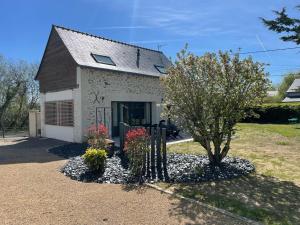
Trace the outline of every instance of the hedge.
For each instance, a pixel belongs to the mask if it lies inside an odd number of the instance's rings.
[[[294,118],[298,118],[299,123],[300,121],[300,103],[271,103],[269,104],[265,104],[252,108],[252,109],[255,113],[259,115],[258,117],[253,116],[249,116],[242,121],[243,122],[256,123],[288,123],[288,119]]]

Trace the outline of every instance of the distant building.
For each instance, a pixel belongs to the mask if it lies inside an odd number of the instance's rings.
[[[276,90],[274,91],[267,91],[267,96],[269,97],[273,97],[278,95],[278,91]]]
[[[291,86],[289,88],[286,93],[286,97],[285,98],[282,102],[300,102],[300,77],[299,79],[295,79]]]

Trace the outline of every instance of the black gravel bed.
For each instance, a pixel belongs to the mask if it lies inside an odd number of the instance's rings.
[[[250,161],[236,157],[225,157],[222,161],[221,166],[212,166],[209,162],[208,157],[204,155],[199,155],[181,154],[169,153],[168,156],[168,171],[170,179],[170,182],[179,183],[192,183],[210,181],[221,180],[225,180],[235,178],[246,175],[250,173],[255,171],[255,167]]]
[[[134,183],[135,179],[130,176],[130,172],[128,169],[128,164],[126,160],[118,155],[114,155],[113,157],[107,158],[105,172],[101,174],[93,171],[90,171],[84,162],[83,157],[79,156],[72,158],[61,168],[61,172],[72,179],[85,182],[109,183],[121,184]]]
[[[255,168],[253,164],[247,160],[235,157],[225,157],[219,167],[209,165],[208,156],[170,153],[168,156],[168,171],[170,179],[170,182],[179,183],[192,183],[208,181],[223,180],[239,177],[255,171]],[[117,154],[107,160],[105,172],[101,174],[90,171],[80,156],[71,158],[60,171],[72,179],[85,182],[111,183],[124,184],[137,182],[137,180],[130,175],[130,171],[128,169],[128,160],[124,156]],[[151,180],[144,179],[149,182]]]

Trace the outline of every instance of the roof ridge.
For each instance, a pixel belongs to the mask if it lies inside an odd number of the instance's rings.
[[[154,51],[155,52],[163,54],[162,53],[162,51],[152,49],[131,44],[130,44],[123,42],[115,40],[114,40],[100,36],[91,34],[89,33],[84,32],[72,29],[53,24],[52,26],[58,28],[74,32],[85,35],[101,39],[108,41],[114,42],[120,44],[126,45],[132,47],[146,50],[150,51]]]

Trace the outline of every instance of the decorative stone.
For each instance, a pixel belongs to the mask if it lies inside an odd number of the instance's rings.
[[[179,154],[171,153],[168,156],[168,171],[171,182],[178,183],[190,183],[219,180],[230,179],[248,174],[255,171],[254,165],[247,160],[234,157],[225,157],[219,167],[215,167],[209,164],[208,156],[200,155]],[[125,158],[119,155],[117,155],[107,159],[106,168],[104,174],[99,174],[89,170],[80,156],[71,158],[61,170],[61,172],[72,179],[85,182],[110,183],[124,184],[129,183],[134,183],[138,180],[130,176],[130,172],[128,169],[128,163]],[[156,181],[144,179],[148,182],[152,183]]]

